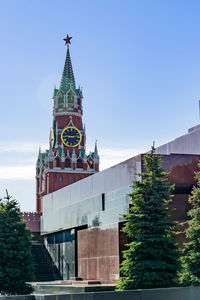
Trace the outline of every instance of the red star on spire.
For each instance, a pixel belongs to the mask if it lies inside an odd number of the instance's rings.
[[[71,44],[71,41],[70,41],[72,37],[69,37],[67,33],[67,37],[64,39],[63,40],[65,41],[65,45]]]

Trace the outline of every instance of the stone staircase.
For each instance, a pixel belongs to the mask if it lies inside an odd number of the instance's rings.
[[[38,242],[34,240],[31,247],[31,251],[34,263],[34,276],[33,281],[41,282],[45,281],[49,281],[62,280],[62,277],[59,271],[55,265],[51,257],[46,248],[42,243],[38,241]]]

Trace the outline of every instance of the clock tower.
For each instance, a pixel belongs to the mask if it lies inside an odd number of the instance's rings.
[[[82,90],[80,88],[76,88],[75,80],[70,56],[69,45],[71,42],[71,37],[67,36],[64,40],[67,47],[67,52],[62,76],[60,86],[58,89],[54,87],[53,100],[53,125],[50,131],[49,144],[49,149],[43,152],[39,148],[39,153],[36,165],[36,212],[42,212],[42,200],[43,196],[91,175],[99,171],[99,157],[97,147],[97,143],[95,142],[94,152],[86,153],[86,136],[85,127],[82,122],[83,108],[82,104],[83,100]]]

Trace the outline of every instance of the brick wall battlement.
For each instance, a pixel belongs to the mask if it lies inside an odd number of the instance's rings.
[[[31,232],[40,232],[40,221],[41,213],[37,212],[22,212],[22,216],[24,220]]]

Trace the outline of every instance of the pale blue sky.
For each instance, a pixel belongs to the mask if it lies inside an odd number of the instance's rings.
[[[68,34],[73,37],[70,49],[76,84],[82,86],[84,97],[84,122],[86,123],[88,151],[93,149],[95,139],[98,140],[102,169],[150,148],[153,140],[159,145],[185,133],[191,127],[199,123],[198,102],[200,94],[200,1],[172,0],[165,1],[159,0],[78,0],[74,1],[60,0],[56,1],[46,0],[0,0],[0,75],[1,95],[0,174],[0,196],[4,197],[6,187],[12,195],[20,201],[22,210],[35,210],[35,182],[34,178],[35,166],[39,144],[43,150],[48,143],[49,129],[52,123],[52,96],[54,84],[59,85],[64,63],[66,49],[62,40]]]

